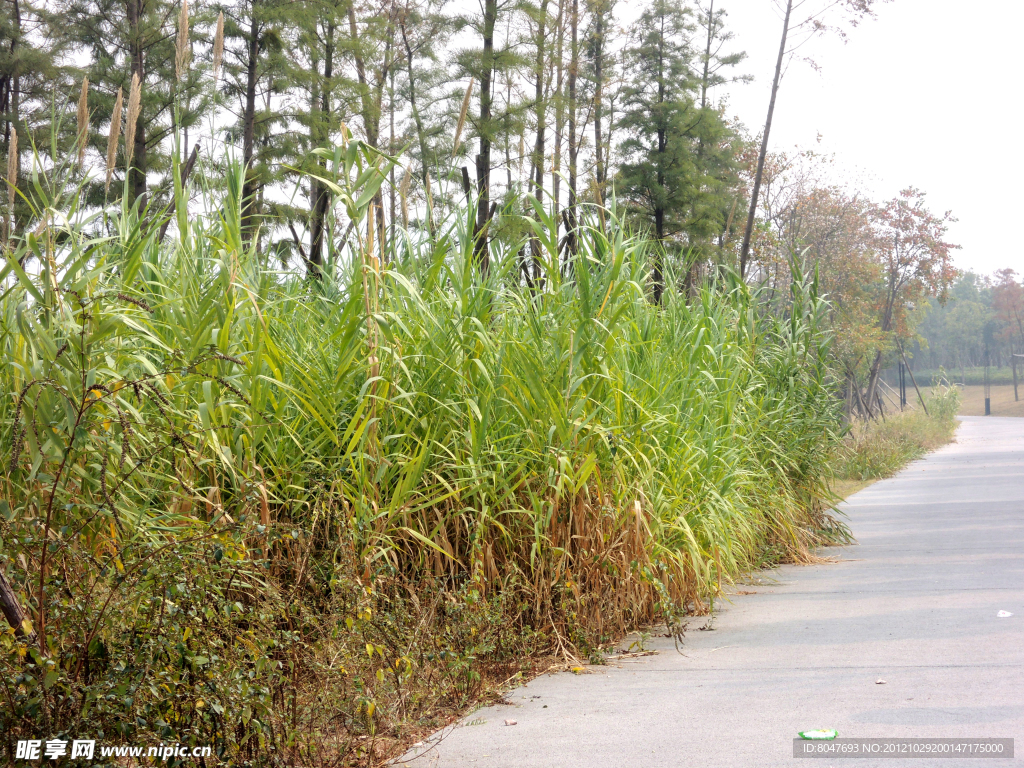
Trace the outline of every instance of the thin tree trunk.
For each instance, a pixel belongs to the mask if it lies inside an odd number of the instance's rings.
[[[394,156],[396,148],[395,143],[395,71],[392,67],[389,71],[390,84],[389,89],[389,147],[388,154]],[[395,169],[393,165],[390,171],[389,208],[390,224],[389,230],[390,234],[389,242],[393,244],[395,240],[396,228],[396,196]]]
[[[1018,384],[1017,363],[1018,359],[1016,355],[1013,354],[1011,349],[1012,372],[1013,376],[1014,394],[1015,402],[1019,401],[1018,390]]]
[[[557,35],[556,50],[555,121],[553,160],[552,197],[554,209],[555,233],[556,242],[560,220],[559,215],[561,177],[560,178],[561,162],[561,149],[564,121],[563,82],[564,12],[565,0],[558,0],[558,14],[556,24]]]
[[[2,570],[0,570],[0,610],[4,615],[8,623],[14,631],[17,637],[27,637],[30,643],[35,640],[34,633],[29,634],[24,631],[24,622],[27,616],[14,590],[11,586]]]
[[[480,137],[479,152],[476,158],[477,198],[477,214],[475,232],[476,241],[474,250],[476,258],[482,273],[487,274],[489,267],[489,255],[486,230],[490,211],[490,187],[492,128],[491,122],[492,88],[494,65],[493,38],[497,15],[497,0],[484,0],[484,20],[479,112]]]
[[[348,3],[348,19],[359,88],[361,114],[367,144],[376,148],[379,142],[380,124],[380,112],[383,90],[391,64],[391,57],[393,38],[393,29],[389,29],[385,44],[384,61],[376,87],[376,100],[374,100],[367,77],[365,62],[361,50],[361,41],[359,36],[354,3]],[[378,235],[379,249],[382,261],[386,244],[383,235],[385,231],[384,210],[382,194],[379,190],[374,199],[373,212],[376,216],[376,227]]]
[[[578,25],[579,18],[578,9],[578,0],[572,0],[570,17],[571,35],[571,44],[568,83],[568,133],[569,173],[568,224],[574,231],[576,226],[577,182],[577,155],[578,151],[577,136],[577,80],[579,64]]]
[[[594,11],[595,33],[594,62],[595,67],[594,124],[595,148],[595,172],[598,196],[602,202],[604,198],[604,189],[605,173],[603,153],[602,127],[603,117],[603,78],[604,20],[604,0],[596,0]]]
[[[373,119],[369,86],[366,75],[365,63],[360,48],[360,41],[355,13],[355,3],[348,3],[348,17],[350,33],[353,46],[353,55],[356,67],[361,110],[361,115],[368,145],[376,146],[377,138],[376,121]]]
[[[5,156],[9,145],[12,129],[17,127],[19,100],[18,94],[20,82],[18,74],[0,76],[0,111],[5,115],[4,140]],[[9,57],[14,60],[21,37],[21,17],[19,0],[13,0],[13,26],[14,30],[9,45]]]
[[[544,70],[546,23],[548,0],[542,0],[540,7],[535,68],[535,100],[536,136],[531,168],[533,179],[533,195],[543,205],[546,119],[546,107],[544,89]],[[534,235],[530,240],[534,282],[540,284],[542,271],[540,253],[541,249],[539,239]]]
[[[330,191],[326,186],[313,180],[314,200],[311,233],[310,253],[307,263],[307,270],[310,277],[318,278],[322,275],[323,256],[327,214],[330,206]],[[322,88],[320,98],[318,121],[314,128],[317,147],[327,140],[325,124],[329,124],[332,107],[330,82],[333,77],[333,64],[335,24],[329,21],[326,27],[326,42]],[[326,170],[326,162],[317,160],[322,169]]]
[[[701,81],[701,108],[702,112],[707,109],[710,72],[710,63],[712,47],[714,40],[714,0],[711,0],[707,16],[707,32]],[[697,288],[699,264],[704,260],[702,243],[691,251],[691,260],[687,268],[684,291],[687,301],[694,300]],[[698,137],[697,156],[699,173],[703,170],[703,160],[705,148],[703,133]],[[691,215],[696,219],[697,211],[697,205],[695,201],[691,209]]]
[[[767,117],[765,123],[751,197],[746,227],[740,255],[740,273],[741,279],[745,277],[758,200],[766,157],[770,131],[772,123],[777,94],[780,83],[792,8],[794,0],[787,0],[786,11]]]
[[[658,248],[654,256],[653,272],[652,276],[653,286],[653,300],[655,304],[661,304],[664,290],[664,276],[662,259],[663,245],[665,236],[664,217],[665,211],[664,204],[656,203],[654,212],[655,220],[656,238],[658,242]],[[664,166],[667,147],[667,133],[665,125],[659,125],[657,131],[658,150],[657,173],[657,184],[659,189],[664,189],[665,181]],[[666,96],[663,47],[665,42],[663,33],[660,37],[658,60],[658,105],[665,104]]]
[[[408,39],[404,18],[399,23],[406,54],[406,60],[408,76],[410,99],[410,110],[416,127],[417,139],[419,146],[421,158],[421,165],[420,178],[425,187],[427,183],[428,155],[426,140],[426,132],[417,103],[416,80],[414,65],[414,55]]]
[[[902,344],[899,344],[900,353],[919,398],[926,415],[930,415],[929,414],[925,400],[917,383],[915,377],[903,350]]]
[[[252,237],[255,217],[257,178],[254,166],[255,146],[255,108],[258,77],[259,37],[260,29],[257,8],[254,3],[252,8],[247,43],[245,106],[243,116],[243,162],[245,170],[242,207],[242,227],[244,236],[247,241]]]

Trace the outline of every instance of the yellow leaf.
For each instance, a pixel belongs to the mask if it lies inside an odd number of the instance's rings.
[[[368,656],[372,658],[374,652],[374,648],[372,644],[368,643],[367,642],[366,647],[366,648]]]
[[[369,702],[367,705],[367,716],[372,718],[375,711],[375,702]]]

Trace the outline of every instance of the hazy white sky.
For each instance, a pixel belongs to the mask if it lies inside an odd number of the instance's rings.
[[[1017,224],[1022,219],[1024,155],[1016,143],[1021,127],[1021,31],[1024,27],[1024,4],[1018,0],[977,0],[972,3],[949,0],[896,0],[879,6],[877,17],[850,31],[846,45],[835,37],[816,39],[807,49],[821,67],[820,73],[797,61],[790,67],[780,90],[771,137],[772,148],[813,147],[835,154],[840,163],[879,199],[887,199],[908,185],[925,190],[934,212],[949,210],[960,220],[950,228],[950,240],[962,246],[954,258],[958,267],[987,273],[1008,266],[1024,274],[1024,252]],[[731,110],[755,133],[765,118],[782,20],[771,0],[716,0],[716,6],[727,9],[729,26],[736,34],[735,45],[749,54],[744,70],[755,76],[754,84],[728,87]]]

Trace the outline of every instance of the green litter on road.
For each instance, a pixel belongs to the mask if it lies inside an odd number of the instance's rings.
[[[800,737],[806,740],[832,740],[837,737],[838,733],[836,729],[826,730],[814,730],[803,732],[799,732]]]

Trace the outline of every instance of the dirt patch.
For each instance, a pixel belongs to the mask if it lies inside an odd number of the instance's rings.
[[[1019,387],[1020,400],[1015,402],[1013,385],[1000,385],[991,387],[991,415],[1007,417],[1024,417],[1024,381]],[[985,416],[984,401],[984,387],[980,385],[970,385],[960,388],[961,396],[961,404],[958,414],[968,416]]]

